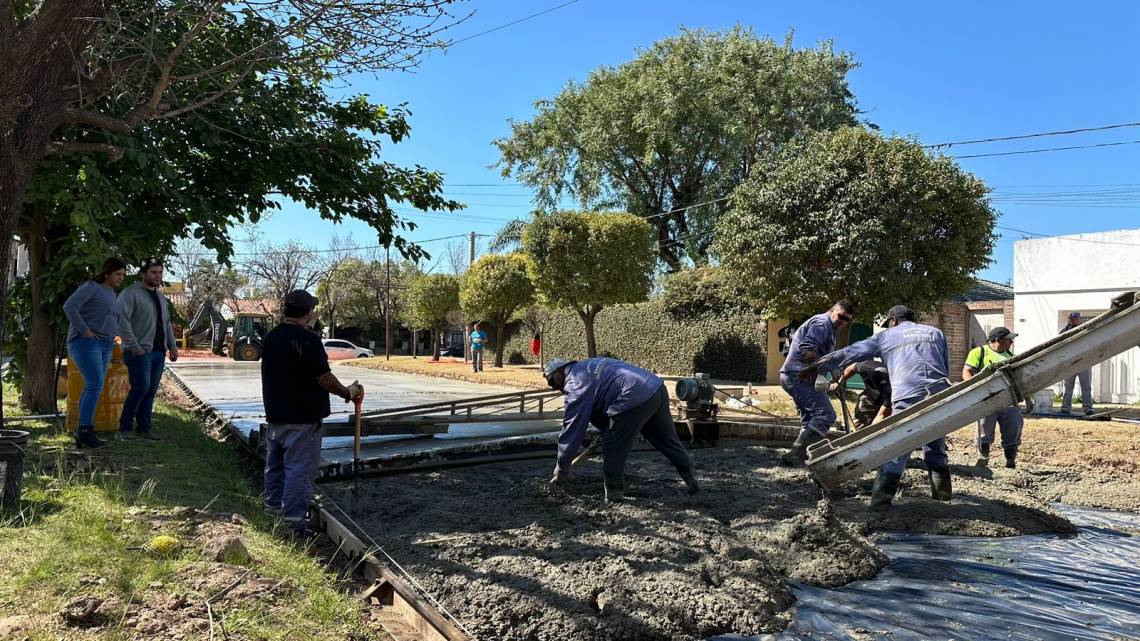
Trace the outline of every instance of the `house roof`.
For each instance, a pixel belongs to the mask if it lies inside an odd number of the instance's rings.
[[[958,303],[963,303],[987,301],[997,301],[1012,300],[1014,296],[1014,289],[1009,285],[983,279],[976,279],[974,286],[964,293],[951,298],[951,302]]]
[[[278,308],[278,301],[269,298],[251,299],[245,299],[231,298],[226,300],[225,303],[233,313],[264,313],[272,315],[277,313]]]

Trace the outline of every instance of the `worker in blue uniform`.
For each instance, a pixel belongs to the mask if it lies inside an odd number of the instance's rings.
[[[826,391],[816,390],[813,380],[800,380],[798,376],[800,372],[834,349],[837,331],[847,326],[852,322],[854,307],[850,301],[840,299],[826,312],[811,317],[796,330],[780,373],[781,386],[792,397],[801,421],[801,429],[790,451],[783,456],[784,463],[791,465],[802,465],[806,458],[806,450],[813,444],[824,439],[837,418]]]
[[[899,412],[950,386],[948,349],[945,337],[939,329],[915,322],[914,312],[905,306],[897,305],[889,310],[882,326],[886,330],[822,357],[813,365],[799,372],[802,379],[813,380],[817,370],[826,371],[880,356],[888,371],[892,389],[891,403],[894,412]],[[952,490],[945,439],[941,437],[923,446],[924,459],[929,473],[932,495],[935,500],[951,500]],[[878,472],[869,506],[874,511],[888,511],[897,492],[910,452],[883,465]]]
[[[552,484],[558,484],[569,478],[572,463],[592,422],[602,433],[603,473],[606,500],[610,502],[622,500],[625,491],[624,475],[625,463],[639,433],[672,463],[688,487],[690,493],[697,493],[699,487],[694,475],[692,460],[678,437],[671,413],[669,396],[663,381],[651,372],[612,358],[595,357],[580,361],[553,358],[544,368],[544,376],[551,387],[565,394],[564,426],[558,438],[558,451]]]

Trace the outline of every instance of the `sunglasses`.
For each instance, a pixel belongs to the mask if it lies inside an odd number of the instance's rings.
[[[848,314],[839,314],[838,316],[838,320],[849,323],[853,320],[852,316]]]

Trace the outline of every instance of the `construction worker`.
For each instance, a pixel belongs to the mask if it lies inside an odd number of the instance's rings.
[[[864,389],[857,398],[854,413],[854,429],[860,429],[887,418],[891,413],[891,389],[889,376],[886,367],[881,361],[867,360],[848,365],[844,370],[838,382],[832,383],[830,391],[836,393],[841,386],[857,374],[862,378]]]
[[[662,380],[653,373],[616,359],[596,357],[580,361],[553,358],[544,368],[543,373],[550,387],[565,394],[564,426],[558,439],[557,459],[551,483],[560,484],[569,478],[572,464],[591,422],[602,432],[603,473],[606,502],[614,502],[624,498],[624,472],[626,461],[639,433],[672,463],[692,494],[700,490],[694,475],[691,458],[678,437],[671,413],[669,395]]]
[[[978,420],[978,434],[976,443],[978,455],[976,466],[987,467],[992,444],[995,439],[995,426],[1000,425],[1001,441],[1005,459],[1005,467],[1012,469],[1016,467],[1016,458],[1023,428],[1023,419],[1020,409],[1016,404]],[[988,344],[972,349],[967,356],[962,373],[963,380],[969,380],[986,368],[1013,357],[1012,344],[1017,334],[1004,327],[995,327],[987,334]]]
[[[905,306],[897,305],[889,310],[882,326],[887,330],[820,358],[816,363],[800,371],[801,380],[814,380],[815,373],[880,356],[887,368],[891,382],[893,411],[901,411],[949,387],[949,360],[947,342],[942,332],[934,327],[916,323],[914,312]],[[935,500],[951,500],[952,490],[945,438],[939,438],[923,446],[924,459],[929,473],[932,495]],[[908,453],[883,465],[878,472],[869,506],[874,511],[888,511],[898,488],[909,457]]]
[[[264,502],[267,510],[280,515],[293,536],[308,539],[313,533],[308,527],[305,517],[314,492],[314,482],[318,469],[322,438],[322,420],[330,414],[329,394],[334,394],[348,402],[363,395],[363,387],[357,382],[345,387],[331,371],[321,339],[312,329],[316,316],[317,299],[306,291],[296,290],[286,295],[283,307],[284,321],[268,333],[263,344],[261,370],[263,397],[268,427],[266,461],[264,475]]]
[[[782,457],[787,465],[802,465],[806,458],[806,451],[809,446],[824,439],[836,419],[836,415],[826,392],[816,390],[812,380],[803,381],[797,377],[800,372],[834,349],[837,330],[852,323],[854,307],[850,301],[840,299],[826,312],[811,317],[800,326],[793,335],[786,359],[780,371],[781,386],[792,397],[801,421],[801,429],[790,451]]]
[[[1094,414],[1091,384],[1091,367],[1069,377],[1064,380],[1062,403],[1060,413],[1066,415],[1071,414],[1072,399],[1076,383],[1079,381],[1080,385],[1083,409],[1086,416]],[[1068,322],[1061,332],[1061,334],[1083,324],[1084,320],[1080,312],[1075,311],[1070,313]]]

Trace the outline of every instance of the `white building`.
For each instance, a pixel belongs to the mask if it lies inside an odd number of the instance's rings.
[[[1077,311],[1087,318],[1097,315],[1106,310],[1112,298],[1125,292],[1140,290],[1140,229],[1114,231],[1022,240],[1014,244],[1014,300],[1015,332],[1019,333],[1015,348],[1022,352],[1055,336],[1064,327],[1071,312]],[[1140,402],[1140,348],[1134,348],[1092,368],[1092,386],[1096,402],[1129,403]]]

